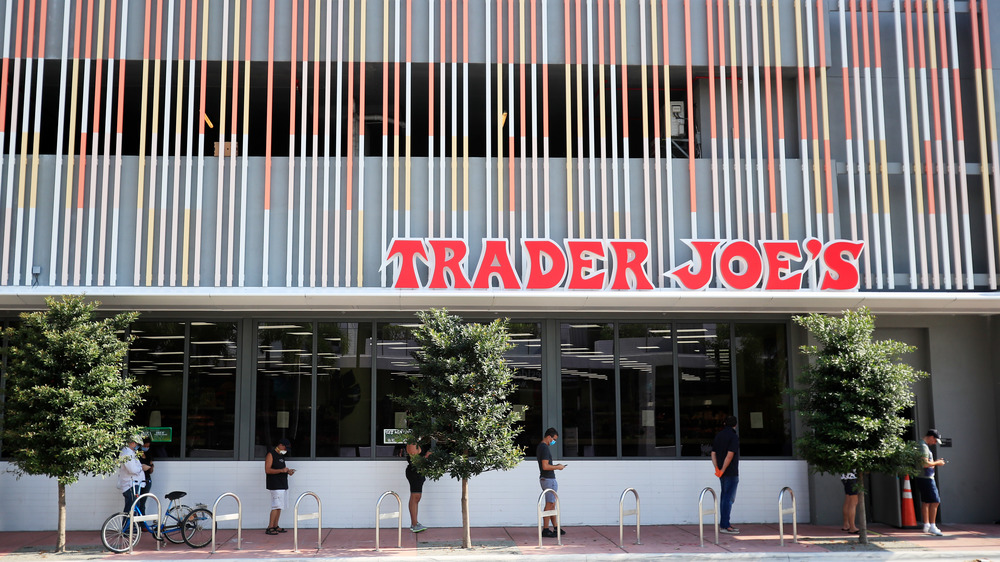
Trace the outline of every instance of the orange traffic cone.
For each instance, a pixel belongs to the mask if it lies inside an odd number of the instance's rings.
[[[916,521],[910,479],[908,475],[904,475],[904,479],[901,504],[901,524],[903,528],[914,528],[918,526]]]

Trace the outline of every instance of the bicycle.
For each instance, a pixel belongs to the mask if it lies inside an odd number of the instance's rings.
[[[173,491],[164,496],[170,501],[166,510],[157,527],[153,527],[146,521],[136,522],[125,512],[115,513],[107,518],[101,528],[101,540],[106,549],[116,553],[125,552],[135,547],[144,529],[160,540],[167,540],[175,544],[185,543],[194,548],[204,547],[211,541],[212,513],[204,504],[196,504],[195,508],[174,502],[187,495],[182,491]],[[144,515],[137,503],[134,507],[135,515]]]

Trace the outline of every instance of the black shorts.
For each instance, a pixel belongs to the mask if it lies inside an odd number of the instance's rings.
[[[919,493],[921,503],[940,503],[940,499],[935,480],[932,478],[927,478],[920,477],[914,478],[914,482]]]
[[[844,491],[846,495],[858,495],[856,484],[857,484],[857,479],[841,479],[844,487]]]
[[[405,475],[410,487],[410,493],[422,493],[422,488],[426,478],[418,473],[412,465],[408,464],[405,471]]]

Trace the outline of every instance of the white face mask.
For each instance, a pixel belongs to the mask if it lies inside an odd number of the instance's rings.
[[[283,455],[287,454],[287,450],[280,450],[280,449],[278,450],[279,454]]]

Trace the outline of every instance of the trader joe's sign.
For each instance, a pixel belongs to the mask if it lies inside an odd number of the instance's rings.
[[[521,242],[523,266],[520,273],[515,267],[509,241],[504,239],[484,239],[476,267],[470,269],[470,254],[468,241],[456,238],[396,238],[389,246],[384,262],[395,264],[394,289],[481,289],[536,290],[557,289],[580,290],[654,290],[654,284],[649,272],[650,247],[646,240],[567,239],[560,243],[549,239],[526,239]],[[860,280],[858,261],[865,244],[859,241],[835,240],[824,242],[810,237],[804,241],[782,240],[751,242],[744,240],[699,239],[682,241],[691,248],[692,260],[661,274],[675,280],[682,289],[704,290],[714,282],[730,290],[802,290],[809,270],[818,272],[817,290],[849,291],[858,289]],[[427,267],[418,267],[418,261]]]

